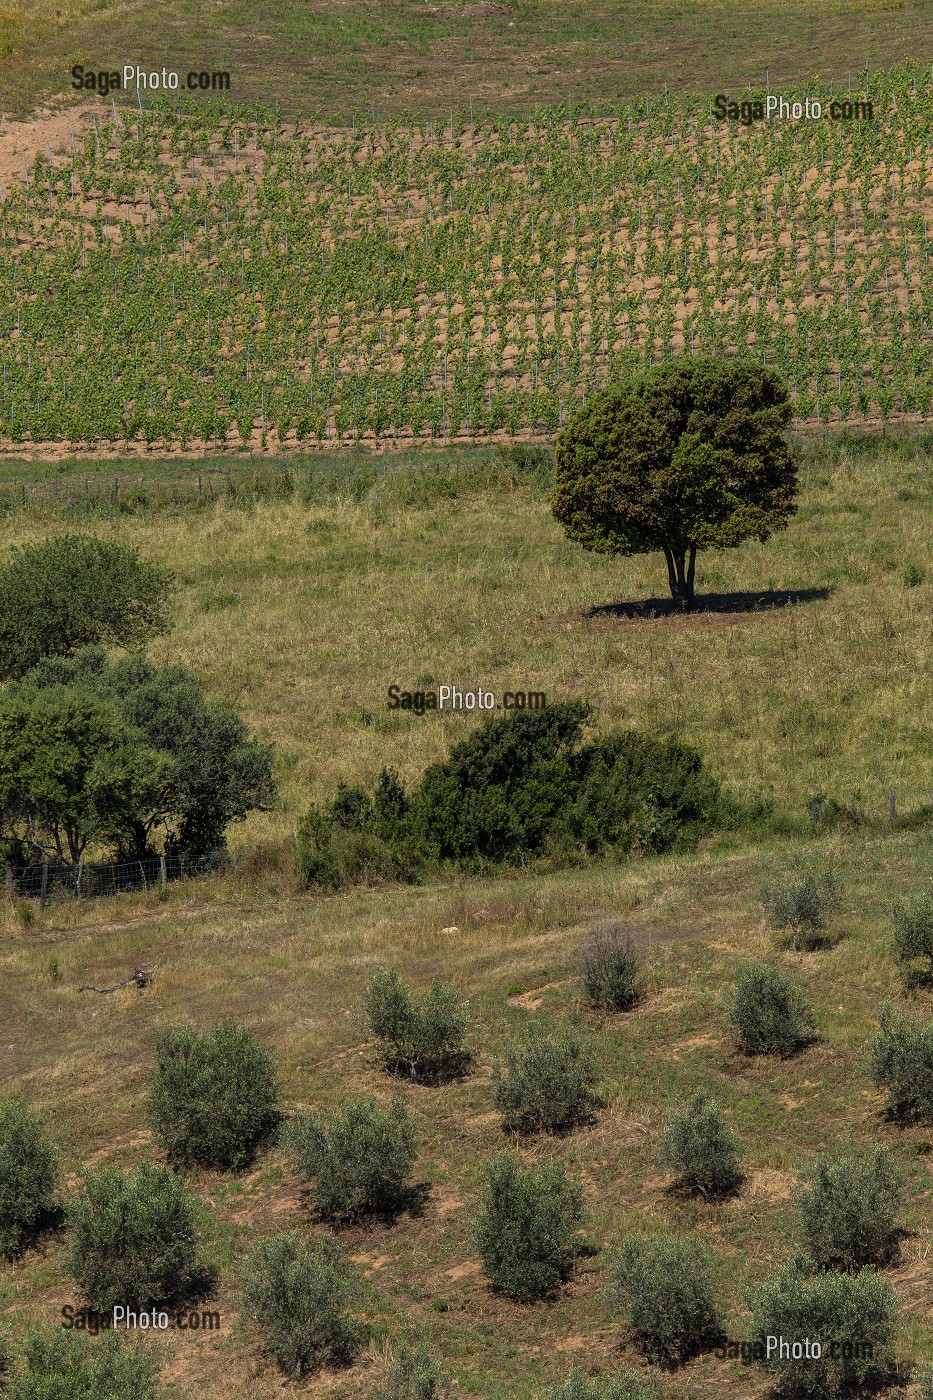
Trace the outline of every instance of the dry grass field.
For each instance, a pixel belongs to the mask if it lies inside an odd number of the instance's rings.
[[[62,1140],[68,1171],[101,1160],[125,1166],[158,1156],[142,1108],[158,1028],[190,1020],[204,1029],[226,1014],[253,1028],[276,1050],[286,1107],[335,1104],[364,1091],[387,1101],[399,1088],[377,1066],[356,1014],[359,994],[377,966],[395,965],[420,988],[440,972],[469,997],[474,1065],[468,1077],[446,1088],[404,1088],[422,1140],[415,1179],[424,1185],[424,1208],[391,1224],[353,1227],[340,1235],[365,1278],[370,1344],[354,1367],[286,1385],[237,1321],[237,1268],[257,1234],[285,1228],[316,1229],[281,1153],[270,1149],[240,1176],[195,1171],[189,1179],[202,1204],[205,1247],[221,1278],[212,1305],[223,1314],[220,1334],[170,1335],[156,1343],[172,1395],[271,1397],[278,1394],[374,1396],[401,1338],[427,1336],[455,1395],[530,1400],[577,1361],[589,1370],[645,1364],[603,1296],[614,1242],[631,1229],[694,1227],[714,1250],[730,1336],[748,1335],[747,1292],[794,1248],[792,1202],[798,1175],[819,1151],[836,1153],[889,1144],[906,1178],[901,1256],[887,1272],[905,1309],[898,1347],[905,1382],[914,1363],[933,1356],[929,1132],[890,1123],[865,1071],[865,1045],[886,996],[920,1011],[925,998],[904,999],[889,954],[891,893],[918,890],[929,876],[927,836],[835,836],[807,854],[835,872],[845,893],[836,948],[807,955],[775,950],[756,899],[762,882],[794,867],[802,852],[794,845],[666,859],[622,868],[394,891],[364,891],[327,898],[296,894],[288,874],[268,867],[156,898],[130,897],[95,905],[50,907],[28,926],[8,908],[0,948],[4,1032],[0,1060],[5,1085],[24,1087]],[[491,1099],[490,1067],[506,1041],[533,1021],[574,1027],[594,1050],[605,1080],[606,1105],[592,1125],[562,1139],[512,1140],[527,1160],[563,1157],[585,1181],[591,1253],[554,1303],[522,1307],[497,1298],[484,1280],[470,1235],[482,1162],[507,1141]],[[690,1205],[672,1195],[655,1159],[663,1112],[679,1096],[703,1088],[718,1097],[742,1144],[744,1184],[729,1203]],[[727,996],[738,967],[759,958],[776,961],[798,980],[817,1011],[820,1039],[793,1060],[751,1062],[733,1050],[726,1025]],[[619,1018],[595,1018],[582,1004],[574,965],[583,930],[607,915],[625,920],[645,950],[649,992],[639,1009]],[[51,1234],[17,1266],[0,1268],[0,1306],[17,1337],[38,1322],[54,1323],[75,1291],[63,1271],[65,1241]],[[761,1371],[704,1355],[664,1379],[671,1398],[763,1397],[768,1391]],[[109,984],[138,962],[159,964],[152,988],[101,997],[76,991],[87,980]]]
[[[314,497],[248,501],[253,469],[240,468],[246,504],[215,503],[133,511],[132,490],[161,480],[161,468],[134,475],[129,463],[5,467],[0,489],[34,491],[2,524],[4,548],[81,524],[85,479],[103,505],[86,523],[102,536],[124,539],[177,573],[176,626],[150,649],[157,661],[182,661],[203,678],[210,692],[236,704],[263,738],[275,742],[282,807],[232,832],[235,845],[289,836],[309,803],[330,793],[339,781],[370,781],[388,764],[410,781],[470,726],[464,712],[416,715],[387,708],[387,688],[430,689],[448,683],[466,689],[545,691],[550,702],[586,697],[601,728],[631,724],[681,735],[701,749],[717,775],[743,796],[769,798],[801,819],[811,798],[822,795],[881,819],[894,787],[900,812],[930,804],[933,780],[929,526],[932,472],[925,438],[904,446],[865,440],[841,446],[830,441],[805,448],[799,512],[770,543],[699,556],[697,583],[705,609],[693,616],[664,616],[666,584],[661,556],[612,561],[567,543],[538,486],[479,487],[509,473],[490,448],[386,459],[336,458],[293,469],[299,487],[331,468],[329,488]],[[128,513],[109,504],[113,480],[122,476]],[[175,462],[171,472],[196,489],[196,470]]]

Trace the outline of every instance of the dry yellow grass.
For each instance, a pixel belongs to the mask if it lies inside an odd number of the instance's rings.
[[[664,562],[657,555],[615,562],[567,543],[543,499],[529,491],[468,495],[417,507],[394,502],[390,484],[376,488],[368,500],[306,506],[296,501],[101,520],[87,527],[134,543],[178,572],[177,626],[151,648],[157,660],[184,662],[202,677],[209,691],[237,705],[261,736],[275,742],[282,808],[234,833],[236,842],[279,837],[294,830],[310,801],[331,792],[339,780],[372,780],[384,763],[397,767],[408,781],[474,722],[462,713],[423,716],[388,711],[386,687],[545,691],[550,702],[583,696],[594,704],[598,724],[677,731],[705,754],[716,773],[746,796],[757,792],[804,814],[807,801],[820,792],[844,802],[853,794],[880,814],[893,786],[901,808],[929,801],[933,789],[932,571],[928,560],[931,497],[928,457],[890,448],[858,460],[844,454],[822,462],[814,448],[804,474],[800,512],[787,531],[765,544],[700,557],[697,590],[750,604],[769,589],[801,594],[810,600],[765,611],[707,611],[688,618],[634,618],[598,612],[609,605],[664,596]],[[56,518],[8,517],[1,547],[66,527]],[[903,575],[908,564],[923,566],[932,580],[909,588]]]

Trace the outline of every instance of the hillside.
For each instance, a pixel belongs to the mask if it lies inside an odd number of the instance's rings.
[[[474,122],[461,110],[419,124],[283,125],[272,108],[114,109],[63,152],[40,158],[7,193],[0,214],[0,274],[13,291],[0,314],[0,438],[7,449],[50,452],[65,443],[91,450],[122,444],[134,451],[419,443],[554,434],[574,404],[627,368],[682,352],[750,352],[788,377],[800,424],[879,423],[890,418],[927,419],[932,408],[929,348],[933,293],[928,227],[933,191],[930,140],[933,79],[908,68],[860,75],[844,99],[872,104],[871,120],[733,122],[715,117],[708,98],[650,97],[598,117],[566,105],[517,119]],[[809,91],[830,107],[830,91],[811,83]]]

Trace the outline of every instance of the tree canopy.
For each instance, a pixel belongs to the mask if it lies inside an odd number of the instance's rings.
[[[685,607],[693,603],[696,553],[699,549],[731,547],[751,537],[763,541],[786,524],[795,507],[797,472],[795,453],[783,436],[792,412],[785,385],[776,371],[751,361],[684,356],[658,365],[589,398],[573,415],[558,439],[551,507],[569,537],[592,551],[624,556],[659,551],[665,555],[672,598]]]
[[[150,636],[166,631],[168,624],[167,601],[171,577],[166,571],[141,559],[137,551],[121,543],[77,534],[62,534],[15,550],[0,571],[0,679],[19,678],[45,657],[69,654],[89,644],[101,643],[128,647],[143,643]]]
[[[79,860],[89,843],[105,844],[121,856],[141,859],[150,852],[157,831],[167,849],[201,856],[223,846],[226,827],[252,810],[269,808],[276,795],[270,748],[251,736],[240,716],[219,701],[208,701],[196,679],[181,666],[157,667],[139,655],[108,661],[103,648],[94,646],[69,657],[50,658],[0,693],[0,833],[10,856]]]

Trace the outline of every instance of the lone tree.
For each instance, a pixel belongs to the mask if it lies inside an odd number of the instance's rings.
[[[782,437],[792,412],[784,383],[775,371],[747,360],[721,360],[714,357],[682,357],[651,368],[590,398],[573,416],[558,439],[551,507],[569,537],[592,551],[623,556],[660,551],[665,555],[672,597],[682,608],[693,605],[696,552],[700,549],[732,547],[751,537],[763,541],[785,525],[793,511],[798,476],[794,451]]]

